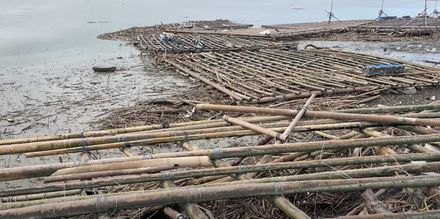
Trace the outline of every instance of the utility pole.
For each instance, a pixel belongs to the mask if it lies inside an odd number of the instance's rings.
[[[330,11],[327,11],[328,15],[328,22],[330,25],[332,18],[333,18],[338,21],[341,21],[334,15],[333,10],[334,4],[334,0],[332,0],[331,3],[331,7]]]
[[[385,0],[382,0],[381,9],[379,10],[378,17],[379,18],[384,15],[387,16],[388,16],[384,11],[384,4]]]
[[[427,12],[428,8],[427,4],[428,0],[425,0],[425,7],[423,12],[424,20],[424,26],[427,26],[427,16],[428,16]]]
[[[437,9],[437,6],[438,0],[435,0],[435,6],[433,12],[429,15],[432,16],[434,18],[440,18],[440,13]]]

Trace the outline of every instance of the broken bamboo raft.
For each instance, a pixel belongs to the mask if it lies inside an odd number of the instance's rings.
[[[249,51],[218,53],[207,53],[171,55],[160,58],[164,63],[175,68],[182,75],[197,79],[226,94],[236,101],[259,103],[277,100],[285,100],[308,97],[312,92],[321,95],[330,95],[340,93],[354,93],[389,88],[422,87],[438,85],[439,81],[440,71],[435,68],[414,64],[403,61],[357,53],[346,52],[338,50],[325,49],[292,51],[275,49],[263,49],[258,51]],[[363,74],[363,67],[372,64],[389,64],[391,63],[405,65],[405,72],[395,76],[382,76],[368,77]]]
[[[213,211],[213,205],[206,204],[219,200],[261,197],[291,218],[331,217],[326,213],[317,216],[307,203],[298,202],[292,197],[300,197],[309,194],[349,194],[359,199],[343,202],[351,208],[344,213],[331,215],[350,218],[363,212],[373,217],[398,213],[411,216],[412,212],[402,209],[400,204],[384,205],[402,197],[398,191],[426,190],[425,202],[435,204],[440,178],[437,173],[440,167],[440,155],[437,148],[440,141],[440,132],[436,129],[440,124],[440,105],[436,104],[348,109],[336,111],[316,111],[308,110],[309,105],[313,105],[314,94],[300,110],[279,109],[239,106],[200,104],[196,106],[196,110],[212,110],[225,113],[223,119],[206,120],[171,124],[167,126],[155,125],[37,137],[0,141],[0,152],[4,155],[25,153],[29,156],[43,156],[81,152],[80,157],[77,161],[5,168],[0,170],[0,184],[34,178],[41,180],[40,184],[29,187],[1,188],[0,218],[26,218],[31,216],[36,218],[59,217],[116,212],[126,209],[142,208],[145,215],[161,208],[166,215],[181,215],[193,218],[209,218],[212,213],[199,210],[205,207]],[[195,140],[259,135],[264,139],[257,144],[237,145],[206,145]],[[184,144],[182,149],[173,152],[143,153],[135,148],[166,143],[174,145],[179,142],[191,142],[200,146]],[[119,148],[126,156],[91,160],[90,154],[110,148]],[[227,112],[253,113],[259,115],[254,117],[229,117]],[[438,211],[420,209],[417,216],[438,215]],[[115,192],[114,188],[127,188],[138,184],[138,189]],[[381,210],[371,202],[381,203]],[[382,196],[375,196],[374,192],[381,192]],[[305,135],[314,135],[313,140],[309,138]]]
[[[243,50],[257,50],[267,48],[276,48],[297,49],[298,43],[294,42],[286,43],[255,39],[247,37],[235,37],[216,35],[200,35],[187,33],[175,34],[164,32],[159,33],[151,33],[147,35],[139,34],[137,38],[141,50],[151,55],[169,54],[178,53],[214,52],[242,51]]]

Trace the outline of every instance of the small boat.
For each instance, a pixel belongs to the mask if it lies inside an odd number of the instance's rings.
[[[93,69],[95,72],[112,72],[116,71],[116,67],[112,66],[94,66]]]

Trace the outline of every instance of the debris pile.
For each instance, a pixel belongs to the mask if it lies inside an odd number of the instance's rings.
[[[281,47],[296,48],[298,44],[294,43],[287,44],[270,41],[241,37],[236,37],[213,35],[182,34],[175,34],[163,32],[161,33],[154,33],[145,36],[141,34],[136,37],[142,50],[150,54],[165,53],[178,53],[201,52],[210,52],[214,51],[219,52],[249,50],[257,50],[263,48],[276,48]]]
[[[214,34],[239,37],[256,37],[261,39],[282,40],[296,40],[303,39],[307,37],[314,37],[328,34],[344,32],[348,29],[357,27],[357,26],[374,22],[370,20],[347,20],[349,21],[331,22],[333,23],[323,22],[306,23],[284,24],[278,24],[264,25],[260,28],[252,28],[223,30],[215,29],[211,30],[199,29],[184,29],[172,30],[176,33],[186,33],[209,34]]]
[[[325,34],[325,39],[340,40],[372,41],[380,41],[384,42],[391,41],[404,41],[409,39],[430,40],[439,40],[439,29],[440,21],[438,18],[428,17],[417,17],[413,18],[407,17],[403,17],[403,18],[380,20],[348,28],[336,34]]]
[[[225,105],[197,104],[195,110],[222,112],[225,116],[221,119],[162,124],[19,139],[4,140],[0,141],[0,155],[24,153],[28,157],[43,156],[80,152],[78,161],[6,168],[0,170],[1,182],[35,178],[41,179],[43,184],[26,188],[3,189],[0,193],[2,202],[0,217],[21,218],[37,215],[41,217],[58,217],[102,213],[109,213],[115,216],[128,213],[123,209],[141,209],[134,212],[143,216],[159,211],[166,215],[177,214],[194,218],[221,218],[226,215],[230,218],[242,218],[244,212],[231,209],[234,205],[228,207],[229,212],[219,212],[219,206],[229,205],[223,200],[234,199],[233,203],[251,202],[266,210],[276,208],[272,216],[282,213],[295,218],[339,217],[358,218],[352,215],[365,214],[381,217],[397,214],[408,216],[438,216],[437,205],[440,177],[436,173],[440,167],[437,143],[440,139],[440,131],[432,128],[440,126],[440,105],[435,104],[405,106],[362,108],[333,111],[318,111],[308,110],[316,97],[314,93],[300,110]],[[196,143],[200,139],[217,139],[241,136],[262,136],[258,142],[246,145],[227,145]],[[135,149],[141,146],[157,147],[165,142],[181,147],[176,151],[154,153]],[[94,151],[119,148],[126,156],[98,159],[92,159]],[[259,116],[240,117],[239,114],[255,114]],[[341,207],[333,208],[336,200]],[[259,197],[267,201],[255,201]]]
[[[254,26],[250,24],[244,24],[233,22],[229,20],[219,19],[215,20],[188,21],[180,23],[171,23],[142,27],[134,27],[127,29],[110,33],[106,33],[98,36],[98,38],[103,39],[109,39],[116,40],[114,39],[130,41],[134,42],[139,34],[148,35],[154,33],[158,33],[170,31],[183,30],[189,30],[187,29],[196,30],[208,30],[217,29],[221,30],[238,29],[246,29]]]
[[[393,59],[318,47],[311,45],[300,51],[293,39],[367,29],[379,23],[385,26],[401,20],[381,21],[350,21],[327,24],[319,23],[273,25],[257,28],[224,20],[186,22],[130,29],[99,36],[108,39],[123,39],[132,43],[162,66],[203,83],[187,93],[164,99],[157,99],[132,108],[122,109],[110,116],[105,125],[111,129],[16,139],[0,140],[0,156],[23,156],[27,158],[60,157],[60,163],[51,162],[38,165],[24,165],[0,169],[0,182],[10,184],[21,181],[35,181],[35,185],[11,187],[0,187],[0,218],[57,217],[81,216],[88,218],[103,216],[138,218],[164,217],[202,219],[223,218],[330,218],[439,217],[440,155],[440,103],[415,105],[367,107],[363,104],[379,99],[381,93],[395,89],[410,93],[421,87],[438,86],[440,73],[438,69]],[[62,154],[78,158],[71,162],[62,161]]]

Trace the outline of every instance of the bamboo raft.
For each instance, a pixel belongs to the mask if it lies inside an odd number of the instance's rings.
[[[385,27],[402,28],[432,28],[437,29],[440,25],[440,21],[438,18],[426,17],[426,19],[423,17],[418,17],[414,18],[403,18],[387,20],[382,21],[378,21],[362,25],[361,26],[385,28]]]
[[[302,23],[282,24],[262,25],[263,28],[274,29],[292,29],[304,31],[326,30],[343,29],[368,24],[375,21],[371,20],[343,20],[345,21],[338,22],[334,22],[328,23],[327,21],[323,22],[316,22]]]
[[[98,37],[104,39],[117,39],[130,41],[135,42],[140,34],[147,35],[166,31],[179,30],[220,30],[241,29],[245,29],[249,28],[253,26],[252,24],[245,24],[233,22],[229,20],[223,19],[219,19],[215,20],[205,20],[189,21],[178,23],[168,23],[162,24],[143,27],[134,27],[127,29],[110,33],[103,34]]]
[[[74,153],[81,152],[78,161],[14,167],[0,169],[0,183],[34,179],[41,180],[41,184],[30,187],[2,188],[0,194],[0,218],[36,218],[61,217],[113,212],[128,209],[142,208],[143,217],[158,210],[169,216],[202,219],[211,218],[209,210],[199,206],[210,201],[251,197],[261,197],[271,203],[290,218],[310,218],[310,205],[292,201],[292,197],[313,193],[328,193],[355,194],[363,201],[358,203],[346,202],[354,208],[346,215],[332,214],[344,218],[366,218],[357,214],[368,213],[368,218],[383,217],[439,217],[439,211],[423,209],[416,213],[410,211],[402,212],[399,204],[387,205],[400,190],[406,188],[424,188],[425,204],[436,203],[439,192],[440,178],[436,173],[440,167],[440,156],[437,146],[440,141],[440,131],[430,128],[440,126],[440,104],[348,109],[333,111],[314,111],[308,110],[317,94],[313,94],[301,109],[295,110],[240,106],[199,104],[196,109],[222,112],[226,115],[221,119],[206,120],[168,124],[165,128],[162,124],[17,139],[0,140],[0,155],[24,154],[29,157]],[[256,144],[228,146],[195,144],[193,140],[235,137],[240,136],[262,136],[261,140]],[[152,146],[164,143],[175,144],[181,149],[176,152],[141,153],[134,149],[148,145]],[[90,156],[97,150],[103,150],[118,148],[126,155],[112,158],[94,159]],[[251,117],[228,117],[228,112],[259,115]],[[139,184],[135,190],[114,192],[121,188]],[[301,137],[301,133],[319,136],[313,140]],[[328,217],[331,215],[313,215],[313,217]],[[389,131],[400,134],[392,136]],[[139,185],[157,185],[145,187]],[[96,192],[84,193],[91,190]]]
[[[402,61],[363,54],[326,49],[293,51],[274,49],[263,49],[258,51],[249,51],[218,53],[183,54],[174,56],[169,55],[161,58],[164,63],[173,67],[182,75],[191,77],[199,80],[228,95],[236,101],[246,101],[259,103],[277,99],[286,99],[297,96],[310,96],[310,92],[325,94],[362,91],[374,89],[434,86],[439,83],[439,70],[435,68],[414,64]],[[362,67],[372,64],[404,64],[406,69],[405,73],[397,76],[377,76],[373,77],[363,76]]]
[[[346,20],[348,21],[334,22],[330,23],[326,22],[301,23],[289,24],[283,24],[263,25],[259,28],[232,29],[227,31],[223,31],[216,29],[209,30],[203,29],[174,29],[169,31],[175,33],[185,33],[208,34],[212,35],[213,34],[230,36],[241,37],[253,37],[262,39],[279,40],[295,40],[327,34],[336,33],[343,31],[373,22],[370,20]]]
[[[419,39],[421,37],[431,40],[438,40],[439,28],[440,22],[438,18],[426,17],[417,17],[415,18],[402,18],[386,20],[380,20],[348,28],[339,34],[333,35],[327,34],[327,37],[333,37],[339,40],[344,39],[344,35],[348,35],[346,39],[352,40],[385,41],[395,40],[409,38]]]
[[[137,36],[137,40],[142,51],[143,50],[150,54],[154,55],[162,53],[181,53],[212,52],[224,52],[231,51],[256,50],[266,48],[285,48],[296,49],[299,44],[295,42],[287,43],[253,39],[248,37],[236,37],[213,35],[183,34],[173,34],[172,40],[161,41],[160,37],[162,33],[150,33],[152,34],[145,35],[141,34]]]

